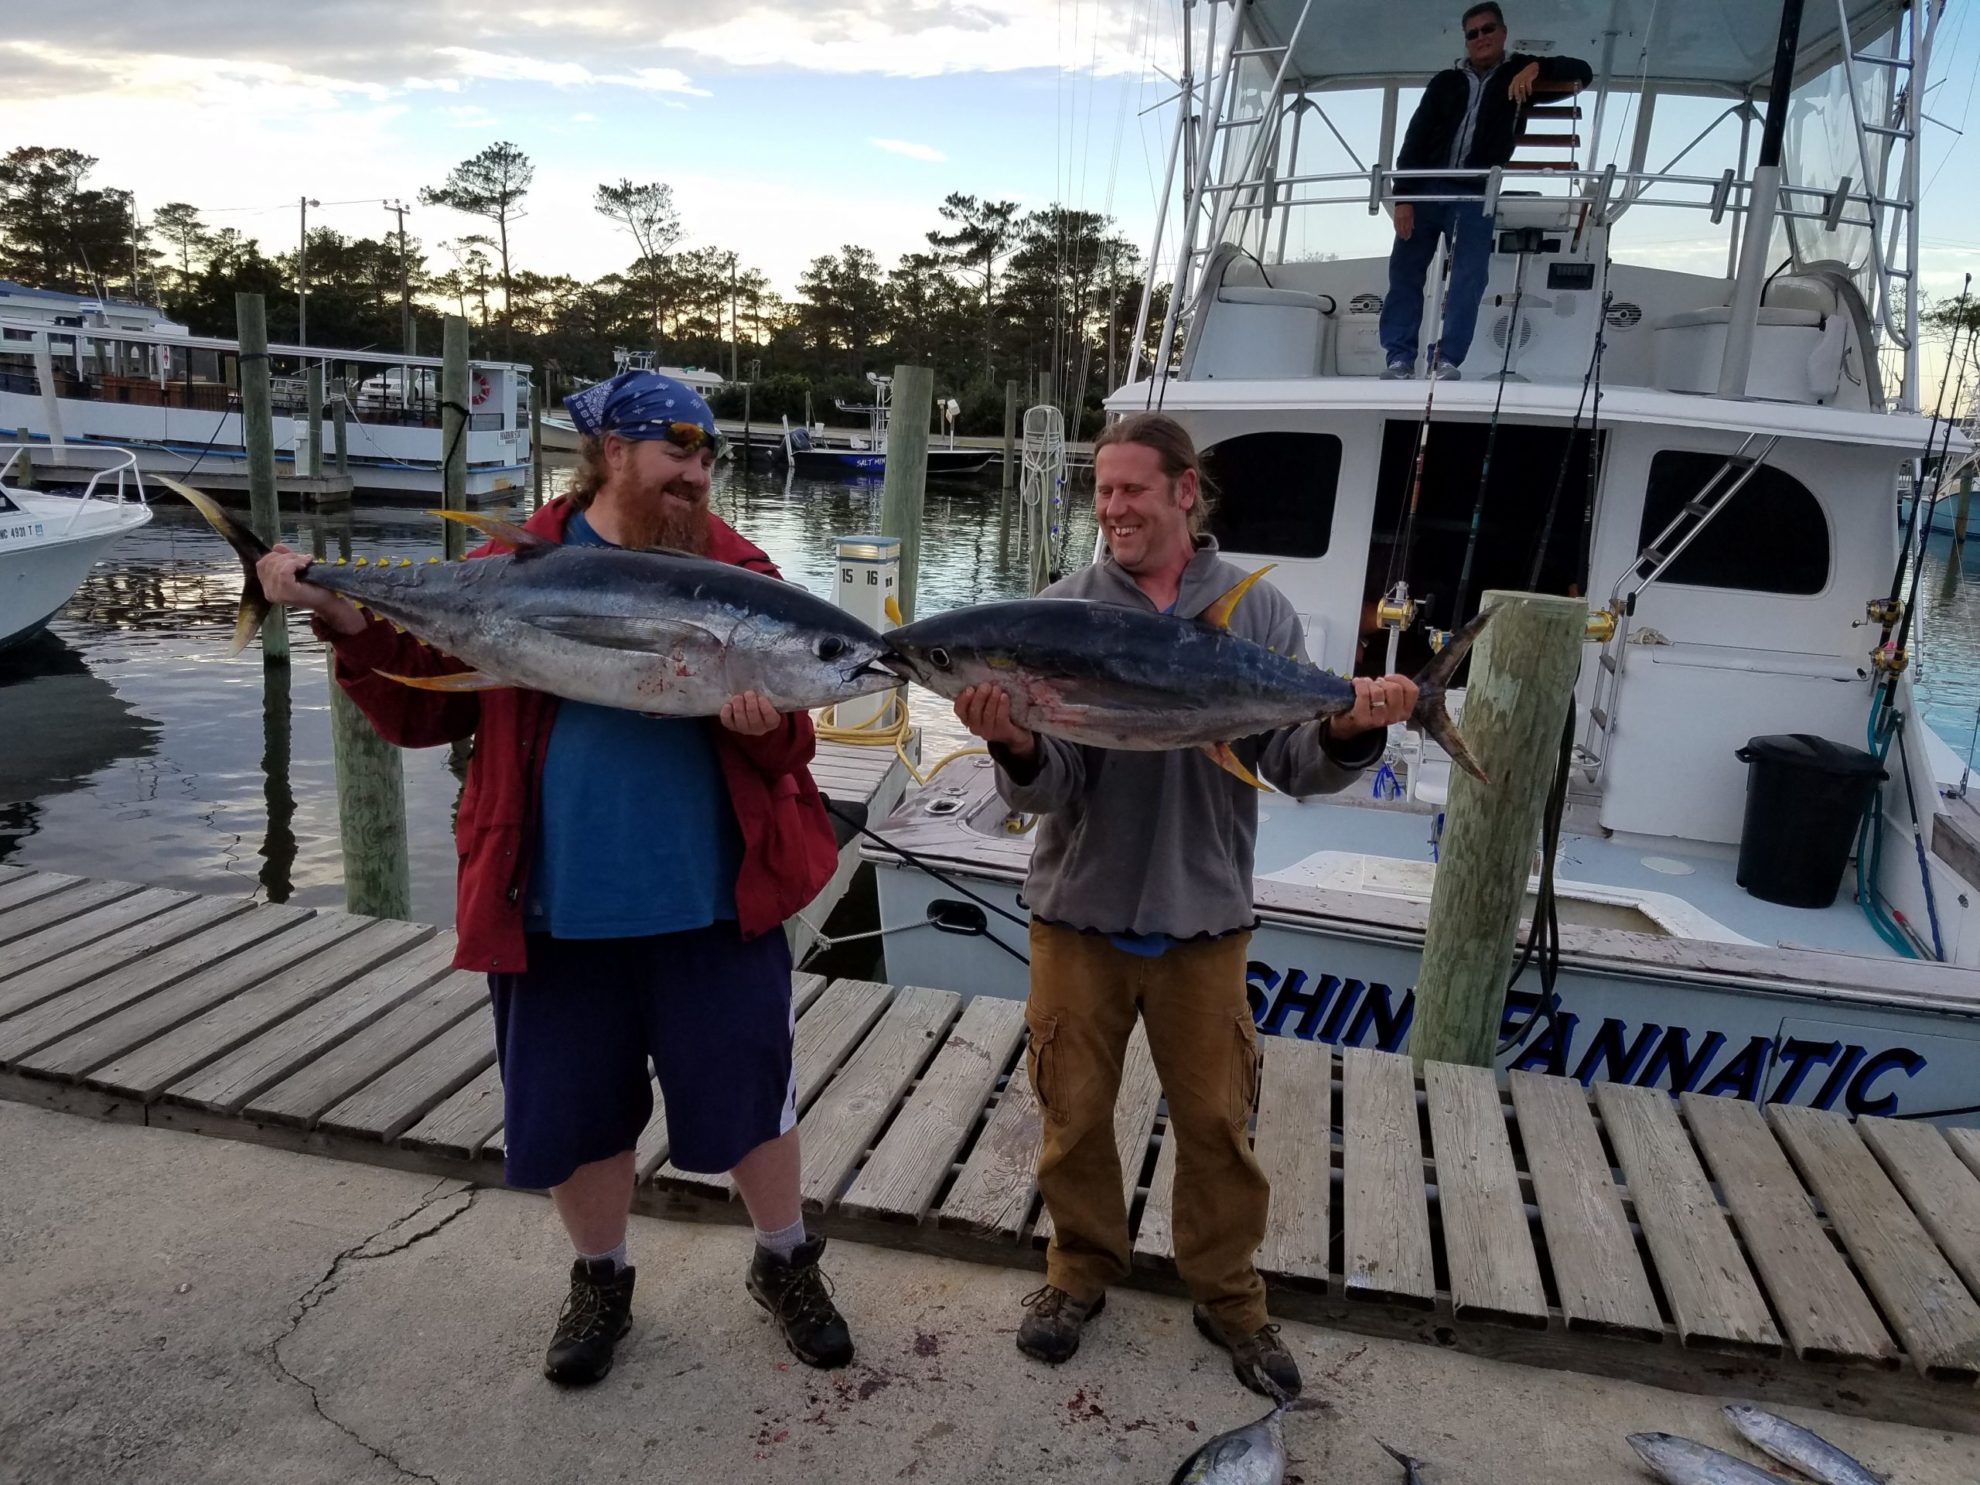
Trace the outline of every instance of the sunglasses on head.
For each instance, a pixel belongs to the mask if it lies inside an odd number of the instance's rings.
[[[1497,22],[1488,22],[1464,31],[1464,38],[1468,41],[1475,40],[1493,34],[1500,29]]]
[[[720,432],[711,432],[699,423],[681,420],[641,425],[659,439],[687,453],[698,452],[705,448],[718,458],[726,446],[726,441]],[[607,433],[616,433],[623,438],[631,436],[621,429],[607,429]]]

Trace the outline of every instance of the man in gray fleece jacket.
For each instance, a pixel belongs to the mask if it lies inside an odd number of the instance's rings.
[[[1125,1052],[1138,1013],[1145,1024],[1179,1148],[1173,1204],[1177,1268],[1193,1293],[1197,1329],[1231,1354],[1235,1375],[1255,1392],[1297,1394],[1300,1372],[1269,1319],[1253,1257],[1265,1234],[1270,1189],[1247,1140],[1260,1064],[1245,989],[1258,794],[1202,751],[1136,752],[1079,746],[1014,724],[1009,693],[989,683],[966,690],[955,702],[958,718],[990,746],[1004,799],[1041,817],[1025,892],[1032,911],[1028,1071],[1046,1119],[1037,1179],[1053,1224],[1046,1285],[1028,1297],[1016,1344],[1027,1356],[1057,1364],[1076,1352],[1082,1324],[1102,1309],[1106,1288],[1129,1272],[1127,1213],[1112,1121]],[[1207,503],[1189,434],[1162,414],[1140,414],[1110,425],[1095,442],[1096,509],[1108,555],[1040,596],[1114,603],[1196,618],[1245,577],[1203,532]],[[1387,723],[1409,717],[1417,696],[1413,681],[1357,678],[1355,708],[1337,717],[1230,742],[1243,765],[1294,796],[1338,791],[1381,757]],[[1228,620],[1232,633],[1305,659],[1302,626],[1286,597],[1261,581],[1245,594]]]

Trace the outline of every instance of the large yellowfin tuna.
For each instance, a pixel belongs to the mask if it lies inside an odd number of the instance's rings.
[[[666,716],[710,716],[741,691],[756,691],[780,711],[795,713],[897,686],[897,677],[876,663],[888,646],[869,626],[798,587],[724,562],[671,552],[566,547],[493,518],[443,511],[488,533],[514,550],[462,563],[348,566],[314,563],[303,577],[353,601],[472,668],[459,674],[392,678],[422,689],[466,692],[514,685],[576,700]],[[174,480],[160,481],[193,504],[242,559],[245,580],[233,648],[236,654],[255,633],[270,608],[254,566],[269,548],[207,496]]]
[[[924,619],[888,632],[885,664],[950,700],[974,684],[992,683],[1008,691],[1015,724],[1081,744],[1143,752],[1201,747],[1227,769],[1254,783],[1227,745],[1234,740],[1351,710],[1354,688],[1345,678],[1230,633],[1228,617],[1262,569],[1230,589],[1198,619],[1164,615],[1108,603],[1068,599],[1037,599],[983,604]],[[1444,648],[1416,679],[1420,697],[1407,725],[1430,735],[1468,772],[1485,779],[1446,712],[1444,697],[1449,680],[1491,614],[1488,609],[1452,635]]]

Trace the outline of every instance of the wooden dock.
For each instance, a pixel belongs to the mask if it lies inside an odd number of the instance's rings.
[[[1419,1080],[1399,1056],[1268,1037],[1253,1142],[1274,1186],[1273,1225],[1260,1256],[1278,1314],[1525,1363],[1980,1433],[1980,1133],[1697,1096],[1518,1074],[1503,1088],[1484,1070],[1431,1064]],[[501,1180],[502,1104],[483,976],[451,970],[452,934],[424,926],[0,867],[0,1095],[106,1119],[134,1121],[496,1184]],[[1022,1006],[940,990],[798,976],[796,1053],[806,1205],[821,1232],[1035,1270],[1047,1229],[1032,1179],[1040,1116],[1024,1072]],[[1171,1196],[1175,1159],[1146,1042],[1136,1033],[1115,1124],[1133,1216],[1137,1283],[1174,1289]],[[640,1209],[670,1219],[744,1221],[727,1181],[675,1168],[662,1106],[638,1143]]]

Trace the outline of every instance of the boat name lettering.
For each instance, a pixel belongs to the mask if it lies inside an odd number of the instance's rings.
[[[1805,1103],[1821,1109],[1840,1107],[1852,1116],[1898,1113],[1901,1089],[1927,1067],[1927,1056],[1908,1046],[1755,1035],[1739,1039],[1722,1030],[1603,1019],[1590,1030],[1578,1014],[1565,1009],[1536,1029],[1527,1025],[1540,997],[1517,989],[1507,994],[1501,1036],[1531,1035],[1505,1063],[1508,1068],[1574,1077],[1586,1087],[1598,1079],[1759,1101]],[[1415,1011],[1415,990],[1290,968],[1282,971],[1255,959],[1247,968],[1247,998],[1260,1033],[1402,1052]]]

